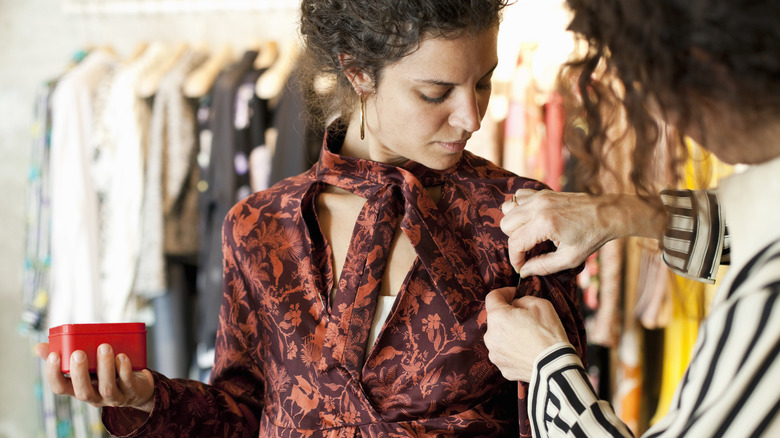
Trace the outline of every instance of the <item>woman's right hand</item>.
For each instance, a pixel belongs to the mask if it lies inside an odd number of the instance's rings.
[[[49,351],[49,343],[40,343],[35,348],[36,354],[46,362],[46,375],[51,390],[56,394],[70,396],[98,407],[130,407],[150,413],[154,405],[154,378],[149,370],[134,372],[129,358],[124,354],[114,355],[112,347],[108,344],[100,344],[97,353],[97,382],[89,374],[86,354],[82,351],[73,351],[70,360],[70,377],[66,377],[61,370],[61,359],[59,354]]]
[[[623,194],[610,194],[595,196],[582,193],[567,193],[548,190],[538,191],[523,189],[517,191],[513,201],[508,201],[501,206],[505,215],[501,222],[501,228],[508,237],[510,262],[521,276],[547,275],[578,266],[589,256],[610,240],[631,235],[661,239],[665,228],[665,215],[635,195]],[[526,253],[538,244],[550,239],[557,247],[556,251],[526,260]]]
[[[546,349],[558,343],[569,342],[566,332],[551,302],[545,299],[529,296],[514,299],[516,287],[508,287],[491,291],[486,297],[485,304],[487,315],[487,330],[484,336],[484,341],[489,353],[489,358],[499,369],[507,380],[529,382],[531,378],[535,362]]]

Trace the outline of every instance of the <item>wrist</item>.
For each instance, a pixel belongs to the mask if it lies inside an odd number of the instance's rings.
[[[578,363],[582,367],[582,363],[573,346],[569,341],[562,341],[551,345],[539,353],[534,360],[533,365],[533,370],[541,369],[549,360],[549,358],[555,356],[568,355],[568,360],[574,363]]]
[[[652,202],[652,200],[645,200],[636,195],[628,194],[619,194],[617,203],[620,207],[618,214],[620,220],[614,221],[616,228],[616,238],[632,236],[649,238],[661,241],[663,237],[665,229],[666,217],[664,210],[660,207],[660,198],[657,204]]]

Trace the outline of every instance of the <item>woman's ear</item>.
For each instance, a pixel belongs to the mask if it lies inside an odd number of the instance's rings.
[[[357,94],[361,95],[370,91],[373,89],[373,81],[368,73],[364,70],[355,66],[344,68],[343,72]],[[342,67],[349,65],[352,58],[350,55],[340,54],[339,57],[339,61]]]

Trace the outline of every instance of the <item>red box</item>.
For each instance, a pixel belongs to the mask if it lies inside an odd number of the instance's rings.
[[[123,353],[130,359],[133,370],[141,370],[146,368],[146,328],[144,323],[93,323],[89,324],[67,324],[55,327],[49,329],[49,351],[59,353],[61,358],[61,369],[63,373],[69,373],[71,355],[74,351],[82,350],[86,353],[90,373],[97,372],[97,364],[96,360],[98,346],[104,343],[111,344],[115,355]]]

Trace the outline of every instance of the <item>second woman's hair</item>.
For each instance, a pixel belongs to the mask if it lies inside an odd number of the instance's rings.
[[[586,118],[584,142],[570,144],[585,166],[585,179],[593,183],[608,161],[609,144],[615,141],[615,126],[623,126],[624,140],[634,144],[631,182],[642,193],[652,195],[657,145],[664,140],[660,118],[670,122],[683,134],[689,129],[705,136],[702,140],[707,145],[703,109],[714,105],[719,109],[728,108],[732,118],[747,129],[754,123],[777,117],[780,112],[780,21],[780,2],[769,0],[736,1],[728,0],[567,0],[573,14],[570,28],[586,43],[582,55],[565,67],[562,84],[574,91],[570,96],[581,104],[582,112],[569,111],[570,116]],[[680,147],[670,169],[677,173],[685,149]]]

